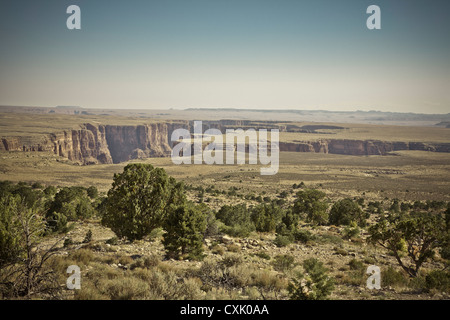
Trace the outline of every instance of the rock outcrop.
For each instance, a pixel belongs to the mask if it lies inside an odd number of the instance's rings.
[[[173,145],[171,141],[171,133],[178,128],[183,128],[192,132],[193,121],[168,121],[141,125],[101,125],[85,124],[78,129],[68,130],[32,139],[24,137],[2,137],[0,145],[0,151],[48,151],[75,162],[86,165],[99,163],[104,164],[118,163],[134,159],[153,157],[165,157],[170,156]],[[402,150],[416,150],[438,152],[450,152],[450,143],[398,142],[390,142],[375,140],[327,139],[318,139],[320,140],[307,141],[280,142],[279,147],[281,152],[307,152],[349,155],[385,155],[390,152]],[[282,132],[289,131],[307,130],[314,133],[318,126],[300,127],[269,122],[257,122],[238,120],[221,120],[219,121],[203,121],[203,132],[208,129],[215,128],[225,133],[227,129],[249,128],[260,129],[278,129]]]

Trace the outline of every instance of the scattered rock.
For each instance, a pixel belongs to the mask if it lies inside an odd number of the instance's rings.
[[[221,242],[225,244],[229,244],[233,243],[233,239],[230,237],[226,235],[223,235],[220,240],[221,240]]]

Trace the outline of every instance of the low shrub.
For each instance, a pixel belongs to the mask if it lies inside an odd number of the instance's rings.
[[[388,268],[381,271],[381,285],[384,286],[400,287],[405,286],[408,284],[408,279],[405,275],[404,272],[395,270],[396,269],[391,266],[388,267]]]
[[[273,262],[272,260],[272,264],[275,270],[283,272],[290,270],[295,266],[294,257],[290,255],[285,254],[283,255],[279,255],[275,256]]]
[[[434,270],[432,271],[426,275],[425,280],[425,288],[429,291],[433,289],[443,292],[445,292],[449,293],[450,291],[450,271]]]

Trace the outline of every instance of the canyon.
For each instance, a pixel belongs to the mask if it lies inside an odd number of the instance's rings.
[[[33,136],[1,136],[0,151],[25,151],[50,152],[74,162],[84,165],[121,163],[129,160],[153,157],[166,157],[170,156],[173,146],[171,139],[172,132],[180,127],[193,132],[193,121],[187,120],[160,120],[162,121],[136,125],[121,125],[93,123],[82,124],[78,129],[70,129],[52,133]],[[215,128],[225,133],[227,129],[277,129],[282,133],[295,133],[297,138],[293,140],[286,140],[280,139],[279,146],[281,152],[307,152],[362,156],[378,155],[383,156],[395,151],[406,150],[415,150],[435,152],[450,152],[450,143],[440,141],[434,142],[412,141],[387,141],[372,139],[353,139],[334,137],[332,131],[347,129],[339,126],[321,125],[302,125],[286,122],[237,120],[215,120],[213,121],[203,121],[203,129]],[[307,134],[305,140],[302,139],[302,133]],[[310,139],[317,133],[318,139]]]

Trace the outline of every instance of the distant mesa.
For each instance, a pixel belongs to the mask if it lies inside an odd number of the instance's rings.
[[[441,127],[450,128],[450,122],[444,121],[442,122],[440,122],[435,125],[436,126]]]
[[[82,107],[78,106],[56,106],[56,108],[61,109],[83,109]]]

